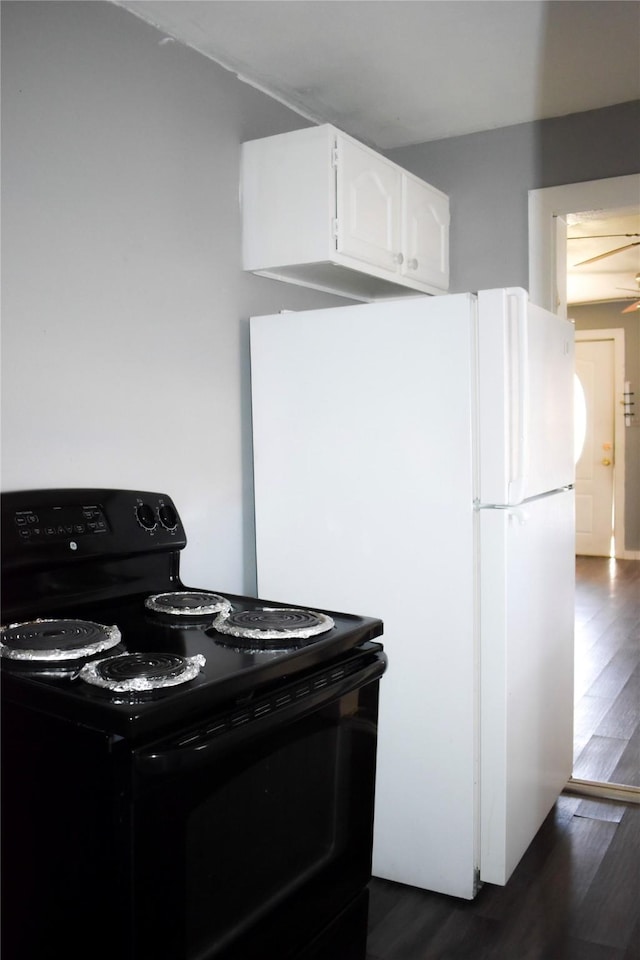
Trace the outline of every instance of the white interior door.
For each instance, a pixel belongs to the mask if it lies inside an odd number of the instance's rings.
[[[581,387],[584,404],[584,443],[581,454],[576,464],[576,553],[583,555],[609,556],[611,552],[613,525],[615,455],[614,442],[615,431],[614,415],[615,384],[614,375],[614,340],[583,340],[576,343],[576,373]]]

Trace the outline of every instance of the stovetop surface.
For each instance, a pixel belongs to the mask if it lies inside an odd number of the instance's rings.
[[[285,679],[326,664],[355,647],[382,635],[382,623],[378,619],[327,611],[334,624],[329,630],[289,650],[261,650],[239,649],[233,637],[224,635],[213,628],[216,614],[187,620],[158,615],[145,607],[145,601],[151,594],[145,593],[86,604],[76,603],[52,613],[51,617],[94,621],[107,626],[116,625],[121,633],[121,643],[96,659],[127,653],[168,653],[190,658],[201,654],[205,663],[195,678],[182,685],[139,694],[119,694],[91,685],[78,677],[79,669],[86,661],[38,664],[2,660],[3,696],[51,714],[100,729],[106,733],[132,737],[184,723],[199,715],[245,699]],[[260,607],[292,607],[296,606],[221,592],[235,611],[250,611]],[[193,589],[173,582],[171,590]],[[164,583],[157,592],[168,589]]]
[[[71,488],[7,492],[0,497],[2,529],[2,626],[41,619],[85,620],[119,630],[121,642],[88,662],[120,654],[157,654],[166,663],[176,656],[205,660],[195,677],[185,683],[150,692],[120,693],[87,682],[78,675],[86,660],[43,665],[0,657],[3,703],[12,703],[104,732],[135,738],[178,727],[198,717],[247,699],[292,677],[324,665],[382,634],[382,622],[376,619],[325,611],[334,620],[332,627],[287,650],[275,649],[254,651],[212,627],[217,614],[180,620],[145,608],[145,600],[158,593],[191,590],[222,595],[238,615],[261,606],[297,607],[282,601],[274,602],[185,586],[179,577],[179,555],[188,540],[173,499],[159,492],[97,488]]]

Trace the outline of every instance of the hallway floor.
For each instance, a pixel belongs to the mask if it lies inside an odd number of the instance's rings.
[[[640,937],[640,806],[562,796],[554,807],[505,887],[485,884],[474,901],[459,900],[374,878],[370,885],[369,925],[366,960],[637,960]]]
[[[603,781],[640,787],[640,561],[585,557],[577,557],[576,569],[575,678],[574,751],[574,777],[582,780]]]

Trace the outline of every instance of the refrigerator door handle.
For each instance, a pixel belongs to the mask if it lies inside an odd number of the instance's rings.
[[[527,433],[529,392],[528,373],[529,369],[528,346],[528,300],[524,291],[517,289],[507,291],[507,305],[509,320],[509,352],[510,356],[509,371],[511,401],[510,458],[509,503],[517,503],[524,499],[525,483],[528,466],[528,437]]]

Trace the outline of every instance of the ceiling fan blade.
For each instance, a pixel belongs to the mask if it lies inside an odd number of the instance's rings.
[[[634,312],[640,310],[640,301],[639,299],[622,310],[621,313],[624,314]]]
[[[593,239],[607,238],[624,237],[636,237],[640,236],[640,233],[623,233],[625,234],[591,235],[580,235],[572,237],[567,237],[568,241],[578,240]]]
[[[640,241],[635,241],[633,242],[588,259],[574,265],[576,267],[592,263],[610,256],[634,246],[640,245]]]

